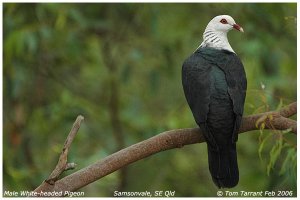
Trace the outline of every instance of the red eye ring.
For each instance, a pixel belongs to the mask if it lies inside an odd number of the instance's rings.
[[[223,18],[223,20],[222,18],[220,22],[223,24],[227,24],[228,23],[226,19]]]

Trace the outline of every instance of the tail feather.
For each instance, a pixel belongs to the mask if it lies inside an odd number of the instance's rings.
[[[239,173],[237,161],[236,145],[237,144],[229,142],[231,143],[218,148],[218,150],[217,150],[209,145],[208,146],[208,153],[209,169],[213,180],[216,185],[220,188],[231,188],[237,185],[239,180]]]

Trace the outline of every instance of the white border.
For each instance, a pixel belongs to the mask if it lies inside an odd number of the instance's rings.
[[[3,137],[3,3],[24,3],[28,2],[33,3],[76,3],[76,2],[81,3],[273,3],[297,3],[297,17],[299,12],[299,5],[296,0],[290,1],[275,0],[271,1],[267,0],[261,1],[250,1],[234,0],[230,0],[214,1],[216,0],[208,1],[190,0],[186,1],[178,0],[169,1],[149,0],[140,1],[136,0],[127,1],[123,0],[113,0],[109,1],[89,0],[88,1],[68,0],[63,1],[55,0],[51,1],[47,0],[42,1],[40,0],[22,1],[24,0],[5,0],[7,1],[2,1],[0,6],[1,10],[0,12],[1,14],[0,19],[1,17],[1,34],[0,44],[2,45],[0,58],[2,62],[1,67],[0,87],[1,95],[0,103],[1,105],[0,125],[2,136],[0,140],[1,142],[1,148],[0,152],[1,152],[2,163],[0,169],[1,170],[0,174],[1,182],[0,195],[3,196]],[[298,78],[300,74],[299,70],[298,65],[299,52],[297,48],[297,99],[300,99],[300,96],[298,88],[300,88],[300,84],[299,83]],[[299,42],[298,38],[299,34],[299,31],[297,31],[297,47],[299,46]],[[299,188],[297,183],[297,195],[300,196]],[[299,159],[297,159],[297,172],[299,168]],[[211,198],[212,197],[196,197],[196,199],[205,198]],[[246,198],[238,197],[237,199],[254,199],[252,198]],[[98,197],[96,198],[115,199],[113,198]],[[9,198],[10,199],[15,199],[19,200],[21,197],[15,198]],[[156,199],[160,199],[164,200],[167,198],[153,198]],[[267,199],[267,197],[262,198],[254,198],[257,199]],[[300,140],[297,136],[297,145]],[[297,19],[297,28],[299,27],[299,23]],[[150,199],[148,198],[137,198],[140,199]],[[299,126],[299,122],[297,120],[297,126]],[[54,199],[52,198],[42,198],[45,199]],[[284,198],[287,199],[296,199],[294,198]],[[81,198],[72,198],[75,199],[83,199]],[[124,199],[132,199],[130,198],[121,198]],[[271,198],[274,199],[282,199],[280,198]],[[297,181],[299,177],[297,173],[297,174]],[[187,198],[180,198],[183,199],[189,199]],[[7,196],[2,198],[8,198]],[[93,197],[92,199],[97,199]],[[213,197],[214,199],[218,197]],[[174,197],[170,199],[175,199]],[[296,111],[299,112],[299,109]]]
[[[21,0],[5,0],[0,2],[4,3],[8,3],[12,2],[17,3],[64,3],[77,3],[75,2],[82,3],[295,3],[298,1],[296,0],[290,0],[286,1],[280,0],[264,0],[256,1],[230,0],[209,0],[211,1],[205,0],[207,1],[201,0],[189,0],[185,1],[181,0],[142,0],[143,1],[137,0],[88,0],[86,1],[80,0],[33,0],[29,1]]]

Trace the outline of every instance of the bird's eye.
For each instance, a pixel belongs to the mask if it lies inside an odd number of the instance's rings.
[[[221,22],[223,24],[227,24],[228,23],[226,19],[221,19],[220,23]]]

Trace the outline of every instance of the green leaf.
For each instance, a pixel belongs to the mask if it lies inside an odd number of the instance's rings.
[[[263,122],[260,127],[260,129],[262,132],[265,128],[265,123]]]
[[[261,116],[258,120],[257,120],[255,124],[256,128],[259,128],[259,124],[261,123],[263,123],[264,125],[261,124],[260,126],[260,130],[261,129],[264,129],[265,125],[264,123],[264,121],[269,117],[266,115]],[[263,126],[263,128],[261,127]]]
[[[289,129],[283,130],[281,131],[282,135],[285,135],[286,133],[290,133],[292,129],[290,127]]]
[[[293,159],[296,154],[295,149],[293,148],[289,148],[291,149],[288,149],[286,157],[282,164],[281,169],[279,173],[281,175],[283,175],[286,171],[288,167],[288,164],[290,167],[292,162],[293,164],[294,159]]]
[[[283,143],[283,138],[281,134],[279,134],[279,138],[280,139],[276,140],[275,144],[272,148],[269,154],[270,156],[269,165],[268,163],[267,169],[267,173],[269,176],[271,168],[273,168],[281,152]]]
[[[267,140],[271,137],[272,133],[271,132],[265,137],[264,137],[260,143],[258,151],[259,157],[261,162],[262,160],[262,151]],[[262,135],[262,132],[261,133]],[[261,137],[260,138],[261,140]]]
[[[280,101],[276,109],[277,111],[282,108],[283,104],[283,99],[281,98],[280,97]]]

